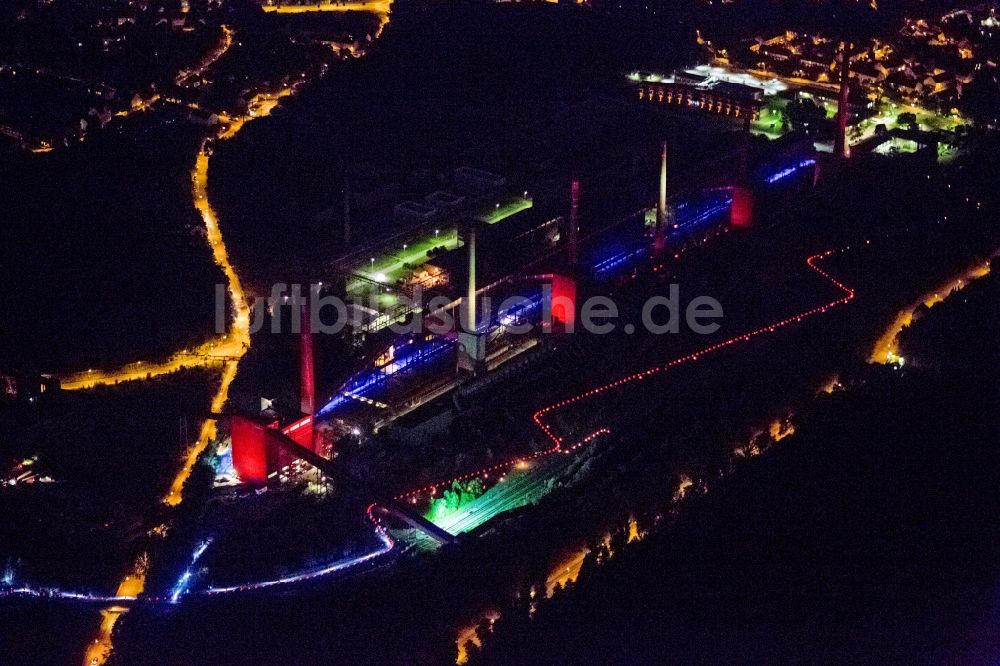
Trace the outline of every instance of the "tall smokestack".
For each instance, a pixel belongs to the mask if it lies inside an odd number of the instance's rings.
[[[574,179],[571,184],[571,202],[569,220],[568,239],[568,257],[570,266],[576,267],[578,260],[578,217],[579,195],[580,185],[579,180]]]
[[[351,195],[349,177],[345,175],[344,182],[344,216],[343,243],[345,248],[349,248],[351,244]]]
[[[468,225],[466,240],[468,248],[468,278],[467,293],[464,297],[464,318],[458,334],[458,349],[457,370],[460,374],[464,372],[479,374],[486,370],[486,336],[477,332],[476,281],[476,254],[477,228],[475,222]]]
[[[313,341],[310,316],[309,299],[305,298],[300,311],[300,391],[301,411],[306,414],[313,415],[315,410],[315,389]]]
[[[465,330],[471,333],[476,332],[476,227],[474,223],[469,226],[467,243],[468,247],[468,281],[466,301],[466,315]]]
[[[659,185],[659,197],[657,210],[654,240],[654,249],[660,251],[664,249],[666,244],[665,239],[665,227],[667,223],[666,196],[667,174],[667,145],[665,140],[662,144],[661,163]]]
[[[850,54],[851,48],[847,42],[841,42],[840,69],[840,84],[837,119],[837,130],[834,149],[834,153],[838,158],[849,158],[849,148],[846,137],[847,123],[849,112],[849,92]]]

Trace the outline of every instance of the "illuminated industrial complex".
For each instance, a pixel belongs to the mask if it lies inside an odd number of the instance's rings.
[[[21,304],[34,289],[59,296],[12,324],[0,370],[0,504],[18,515],[0,526],[0,600],[15,622],[41,622],[8,654],[0,621],[0,663],[57,663],[64,654],[31,644],[77,622],[72,658],[89,666],[200,660],[234,663],[441,663],[469,664],[579,662],[637,663],[767,653],[745,638],[795,624],[800,606],[850,634],[882,611],[852,613],[894,582],[892,553],[926,549],[936,562],[898,556],[906,575],[931,579],[939,553],[979,538],[994,567],[989,530],[959,528],[962,511],[988,505],[990,445],[976,396],[995,387],[967,356],[990,358],[997,270],[997,136],[989,80],[1000,90],[1000,15],[977,5],[917,19],[870,2],[792,23],[758,16],[763,34],[751,35],[731,21],[757,11],[739,0],[670,8],[600,0],[448,6],[390,1],[96,2],[72,29],[54,16],[78,0],[30,1],[0,16],[17,34],[0,53],[0,86],[53,102],[0,104],[0,141],[28,205],[14,207],[8,263],[31,277],[10,282]],[[39,248],[24,243],[35,214],[72,220],[38,232]],[[30,66],[32,38],[61,45],[60,29],[74,39]],[[929,528],[885,498],[897,494],[936,520]],[[895,32],[846,25],[891,13]],[[837,558],[881,563],[843,573]],[[237,645],[217,639],[249,626],[252,634]],[[76,210],[103,218],[82,232]],[[863,638],[873,645],[892,631],[880,625]],[[832,580],[834,599],[809,597]],[[924,419],[906,401],[932,402]],[[987,568],[970,556],[969,580]]]

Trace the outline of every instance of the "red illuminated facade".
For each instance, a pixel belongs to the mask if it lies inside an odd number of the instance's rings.
[[[281,432],[297,443],[309,449],[317,452],[314,440],[314,435],[313,418],[307,415],[283,428]]]
[[[754,196],[752,190],[746,187],[733,187],[732,202],[730,212],[730,218],[731,226],[735,228],[748,228],[752,226],[753,222]]]
[[[232,452],[233,466],[238,476],[243,482],[255,485],[263,485],[267,483],[267,478],[272,466],[273,454],[269,454],[267,442],[267,426],[253,419],[237,415],[231,417]]]
[[[557,330],[572,330],[575,324],[576,308],[576,283],[572,278],[560,275],[552,275],[552,301],[550,305],[553,325]]]
[[[310,450],[315,451],[317,440],[314,436],[313,418],[307,415],[280,429],[277,421],[269,424],[249,417],[233,415],[231,419],[232,454],[233,466],[237,475],[242,482],[253,485],[266,485],[270,475],[289,460],[282,461],[283,455],[274,439],[280,432],[297,443]]]

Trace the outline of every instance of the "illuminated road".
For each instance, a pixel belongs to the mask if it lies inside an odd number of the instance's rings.
[[[235,374],[235,364],[244,353],[249,345],[249,308],[239,278],[229,260],[228,253],[220,233],[217,215],[208,200],[208,172],[210,152],[203,141],[192,172],[192,191],[194,206],[201,216],[215,263],[221,268],[226,277],[234,314],[229,331],[195,348],[181,350],[166,361],[159,363],[139,361],[119,369],[108,371],[91,370],[61,379],[61,388],[68,390],[88,389],[99,385],[152,378],[193,367],[222,367],[224,387],[233,379],[227,375]],[[246,119],[240,117],[221,131],[220,135],[234,136],[233,123],[241,127]],[[274,107],[265,105],[268,112]]]
[[[368,2],[361,0],[352,0],[344,2],[323,2],[310,4],[292,5],[283,5],[279,4],[262,6],[264,13],[291,14],[322,12],[339,12],[356,11],[373,13],[384,17],[390,13],[391,0],[373,0]]]
[[[205,140],[200,148],[192,174],[192,190],[195,207],[201,215],[215,262],[223,271],[226,277],[234,315],[229,332],[215,343],[229,352],[229,358],[224,361],[220,387],[211,404],[211,412],[218,413],[226,403],[229,386],[235,377],[239,361],[250,345],[250,335],[249,330],[250,310],[239,277],[231,263],[219,229],[218,218],[208,199],[208,173],[210,153]],[[207,419],[202,425],[198,439],[186,454],[181,469],[175,478],[164,501],[167,505],[174,506],[181,502],[183,487],[196,461],[215,434],[215,420]]]
[[[551,597],[557,588],[566,586],[576,581],[585,558],[590,551],[586,547],[574,553],[559,564],[555,566],[546,579],[546,596]]]
[[[916,311],[922,306],[930,308],[967,286],[971,282],[990,273],[990,259],[1000,256],[999,250],[984,262],[979,261],[937,288],[926,293],[909,306],[898,313],[891,324],[877,340],[868,362],[886,364],[901,364],[904,360],[899,354],[898,339],[902,330],[910,324]]]
[[[481,615],[478,621],[471,624],[460,630],[456,641],[457,655],[455,663],[459,666],[466,664],[469,658],[469,646],[482,647],[477,631],[481,621],[486,620],[491,624],[500,618],[500,614],[492,610]]]
[[[305,5],[283,5],[279,4],[262,6],[264,13],[283,14],[297,14],[323,12],[345,12],[352,11],[372,13],[379,17],[379,25],[372,39],[378,39],[390,19],[392,0],[373,0],[367,2],[363,0],[351,0],[343,2],[321,2]],[[355,53],[355,55],[363,55],[363,50]]]
[[[209,143],[207,139],[201,145],[192,173],[192,190],[193,202],[205,225],[207,239],[212,250],[214,260],[226,277],[233,310],[233,317],[229,333],[207,345],[216,355],[224,355],[219,388],[212,401],[210,412],[220,412],[227,400],[229,387],[236,375],[239,361],[249,347],[250,341],[249,327],[250,311],[239,277],[231,263],[219,227],[217,214],[210,204],[208,193],[208,179],[210,155]],[[206,419],[202,424],[197,441],[190,446],[183,456],[180,469],[173,479],[169,491],[162,501],[168,506],[178,506],[183,500],[183,489],[197,461],[216,434],[215,420]],[[103,665],[111,651],[111,630],[121,613],[113,606],[104,610],[101,630],[95,643],[88,648],[84,662],[85,666]],[[231,124],[222,128],[217,138],[221,140],[233,136],[249,119],[266,116],[275,107],[278,97],[266,96],[267,103],[251,104],[249,115],[235,119]],[[131,580],[133,573],[121,582],[119,590]]]
[[[127,381],[144,380],[161,376],[186,368],[223,366],[224,382],[226,374],[226,364],[239,359],[245,351],[244,343],[249,344],[249,337],[244,338],[240,333],[244,329],[240,304],[245,308],[247,326],[249,321],[249,313],[238,278],[229,263],[227,253],[218,229],[217,217],[208,200],[207,177],[210,153],[207,142],[203,142],[198,154],[192,176],[194,203],[205,225],[215,261],[226,274],[230,292],[237,315],[229,333],[218,336],[193,349],[180,350],[163,362],[138,361],[117,369],[105,370],[91,369],[59,378],[61,388],[68,390],[80,390]],[[247,122],[267,116],[275,109],[283,98],[291,96],[308,81],[301,79],[279,90],[258,92],[249,102],[246,113],[239,115],[218,114],[222,125],[215,138],[223,141],[235,136]],[[199,76],[225,53],[232,44],[233,32],[225,25],[221,44],[193,72],[183,72],[177,76],[187,81],[195,75]],[[368,10],[379,15],[381,19],[375,38],[380,35],[389,19],[389,2],[369,3],[372,8]],[[362,49],[356,55],[364,55]]]
[[[223,25],[221,27],[222,33],[219,43],[214,49],[207,54],[197,66],[189,70],[183,70],[176,75],[175,79],[175,83],[180,86],[186,86],[192,79],[199,78],[227,52],[232,45],[234,33],[230,27]]]
[[[92,666],[104,664],[110,655],[112,648],[112,635],[113,629],[118,620],[127,609],[119,604],[115,604],[101,611],[102,618],[98,635],[87,647],[83,662],[84,666]],[[135,599],[144,589],[146,572],[148,565],[148,558],[144,553],[137,561],[132,572],[120,582],[116,595],[123,600]]]

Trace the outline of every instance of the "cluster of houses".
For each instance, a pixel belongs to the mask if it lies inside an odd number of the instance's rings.
[[[891,91],[907,101],[927,100],[947,103],[961,96],[963,90],[983,67],[997,68],[995,36],[1000,22],[995,14],[996,8],[986,5],[977,8],[952,11],[935,21],[908,19],[891,43],[877,39],[853,46],[850,57],[852,78],[869,90]],[[796,77],[819,83],[834,83],[838,80],[840,43],[833,38],[822,35],[786,31],[771,37],[757,37],[749,45],[745,65],[751,68],[775,72],[783,76]]]

